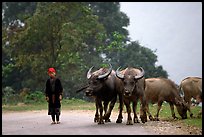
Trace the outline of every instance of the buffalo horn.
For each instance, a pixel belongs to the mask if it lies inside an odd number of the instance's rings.
[[[88,80],[91,76],[91,72],[94,67],[95,66],[92,66],[87,73],[87,78]]]
[[[112,66],[109,62],[109,68],[108,72],[104,73],[106,74],[100,75],[99,74],[98,79],[102,79],[108,77],[112,71]]]
[[[116,76],[121,79],[125,78],[124,77],[124,75],[119,72],[120,66],[116,71]]]
[[[87,88],[89,86],[87,85],[77,90],[76,93],[77,93]]]
[[[136,81],[137,80],[143,77],[145,73],[143,68],[142,67],[138,68],[142,71],[141,72],[140,74],[135,76]]]

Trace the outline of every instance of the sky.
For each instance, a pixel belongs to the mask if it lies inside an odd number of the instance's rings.
[[[139,41],[140,45],[148,48],[152,50],[157,56],[157,60],[156,64],[157,66],[161,65],[167,72],[169,76],[168,78],[172,80],[177,84],[180,84],[181,80],[187,77],[191,76],[195,76],[202,77],[202,2],[120,2],[120,11],[124,12],[128,16],[130,20],[129,26],[126,28],[129,32],[129,36],[131,39],[131,41]]]

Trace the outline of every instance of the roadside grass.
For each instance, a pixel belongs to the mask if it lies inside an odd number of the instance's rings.
[[[24,104],[26,103],[17,103],[16,105],[14,104],[5,104],[7,105],[3,104],[2,107],[2,112],[15,111],[23,111],[40,110],[46,110],[48,108],[48,104],[45,100],[44,102],[39,102]],[[95,110],[95,103],[93,102],[89,102],[79,99],[71,98],[73,99],[63,99],[61,103],[61,106],[63,110]]]
[[[176,107],[174,105],[174,111],[177,118],[178,116],[178,119],[173,119],[171,112],[170,107],[168,103],[163,103],[161,109],[159,113],[159,119],[167,121],[175,122],[176,123],[178,122],[186,126],[194,126],[200,128],[202,128],[202,115],[199,115],[199,114],[202,109],[202,107],[196,106],[191,106],[191,110],[193,114],[193,118],[191,118],[189,113],[187,110],[187,119],[182,119],[180,115],[179,115]],[[150,111],[153,117],[156,114],[157,110],[157,104],[150,104],[149,107]]]
[[[198,106],[192,106],[191,109],[194,116],[193,118],[190,118],[189,112],[187,112],[188,114],[188,118],[186,119],[181,119],[181,118],[177,111],[176,107],[174,107],[174,109],[175,113],[178,118],[178,120],[173,120],[171,113],[170,107],[168,103],[163,103],[162,107],[159,114],[159,119],[174,122],[178,122],[187,126],[194,126],[200,128],[202,128],[202,114],[201,117],[197,117],[202,108]],[[88,102],[84,100],[72,98],[73,99],[63,99],[62,102],[62,110],[95,110],[95,103],[93,102]],[[22,111],[41,110],[46,110],[48,106],[47,102],[46,101],[44,102],[39,102],[41,103],[36,102],[31,104],[27,104],[19,103],[16,105],[2,105],[2,112],[17,111]],[[157,104],[150,104],[149,107],[150,111],[153,117],[156,113],[157,109]],[[118,112],[118,108],[119,104],[117,101],[113,110],[114,112]],[[139,114],[139,104],[138,102],[137,109],[137,114]],[[126,108],[124,105],[123,112],[126,112]]]
[[[41,103],[29,104],[19,103],[15,105],[11,104],[13,105],[10,104],[2,105],[2,112],[17,111],[25,111],[38,110],[42,110],[47,109],[47,103]]]

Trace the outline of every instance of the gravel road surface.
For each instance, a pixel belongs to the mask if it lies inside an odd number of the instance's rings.
[[[95,113],[95,111],[89,110],[62,110],[60,120],[61,124],[51,124],[51,117],[47,115],[47,110],[41,110],[37,111],[13,112],[6,112],[2,113],[2,134],[5,135],[157,135],[161,134],[176,135],[186,135],[190,133],[183,131],[181,127],[176,127],[169,122],[155,121],[149,121],[144,124],[142,123],[136,123],[132,125],[126,125],[126,121],[127,117],[125,112],[123,115],[123,122],[119,124],[115,122],[117,118],[117,113],[112,112],[111,117],[111,122],[99,125],[93,121]]]

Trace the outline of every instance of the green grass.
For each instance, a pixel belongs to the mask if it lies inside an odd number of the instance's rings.
[[[182,119],[178,113],[176,107],[174,107],[174,110],[175,114],[178,118],[178,120],[173,120],[173,118],[171,112],[170,107],[168,103],[164,103],[163,102],[162,107],[159,113],[159,118],[162,120],[170,121],[174,122],[178,122],[187,126],[195,126],[201,128],[202,128],[202,117],[198,117],[199,113],[202,108],[202,107],[197,106],[193,106],[192,105],[191,110],[194,116],[193,118],[190,118],[190,115],[188,111],[187,112],[187,119]],[[157,111],[157,104],[152,105],[151,103],[149,106],[150,111],[153,117],[156,113]]]
[[[92,102],[88,102],[80,99],[76,99],[72,98],[73,99],[63,99],[61,103],[62,109],[65,110],[95,110],[95,104]],[[10,111],[23,111],[40,110],[44,110],[48,108],[48,104],[46,101],[41,103],[37,103],[27,104],[19,103],[16,105],[2,105],[2,110],[3,112]]]
[[[3,112],[10,111],[27,111],[36,110],[40,110],[47,109],[47,103],[42,103],[28,104],[19,103],[16,105],[2,105],[2,110]]]
[[[197,117],[199,113],[202,108],[197,106],[193,106],[192,105],[191,110],[194,116],[193,118],[190,118],[189,112],[187,112],[187,117],[189,118],[185,119],[182,119],[178,113],[176,108],[174,105],[174,109],[175,115],[179,118],[176,120],[174,120],[171,113],[170,107],[168,103],[163,103],[161,109],[159,113],[159,119],[162,120],[174,122],[176,122],[174,123],[179,122],[181,124],[188,126],[194,126],[200,128],[202,128],[202,117]],[[149,108],[150,112],[154,118],[155,114],[156,116],[157,108],[157,104],[149,104]],[[114,112],[115,110],[117,113],[118,105],[119,105],[117,102],[114,108]],[[139,103],[137,106],[137,114],[139,114]],[[126,112],[126,108],[124,105],[124,111],[122,112]],[[131,108],[132,110],[132,105]]]
[[[176,107],[174,107],[175,112],[176,116],[180,119],[174,121],[171,115],[171,111],[168,103],[163,103],[162,107],[159,114],[159,118],[162,120],[166,120],[174,122],[178,122],[179,120],[179,123],[189,126],[195,126],[201,128],[202,128],[202,117],[198,118],[196,117],[201,109],[201,107],[191,107],[192,109],[192,113],[193,113],[195,117],[191,119],[188,112],[188,118],[183,120],[181,118],[177,111]],[[72,98],[74,99],[63,99],[62,102],[62,110],[95,110],[95,103],[93,102],[88,102],[80,99],[76,99]],[[46,101],[42,103],[24,104],[20,103],[16,105],[2,105],[2,110],[3,112],[10,111],[22,111],[41,110],[46,110],[48,106],[48,105]],[[150,111],[153,117],[156,113],[157,109],[157,105],[155,103],[154,105],[150,104],[149,107]],[[115,107],[114,107],[113,111],[118,112],[118,109],[119,103],[116,103]],[[139,113],[139,103],[137,106],[137,113]],[[126,108],[124,105],[124,109],[123,112],[126,112]]]
[[[65,99],[67,100],[63,100],[62,103],[62,109],[65,110],[95,110],[95,103],[93,102],[89,102],[79,99]]]

